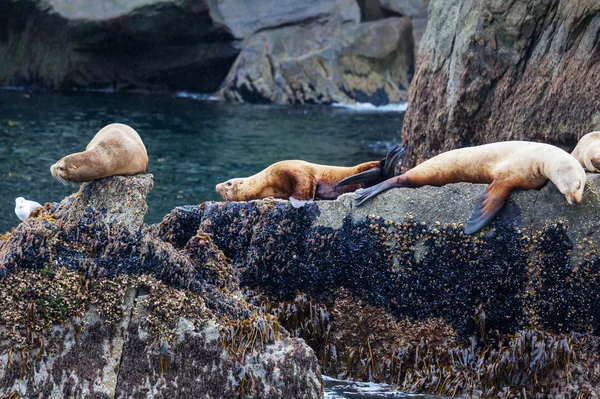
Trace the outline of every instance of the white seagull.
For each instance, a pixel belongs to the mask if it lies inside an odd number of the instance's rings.
[[[37,202],[24,199],[23,197],[19,197],[15,199],[16,206],[15,207],[15,212],[21,221],[23,221],[28,218],[31,212],[35,209],[42,206],[42,205]]]

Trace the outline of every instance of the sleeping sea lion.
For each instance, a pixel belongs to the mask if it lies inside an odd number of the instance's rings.
[[[579,161],[582,166],[586,168],[588,172],[596,173],[600,173],[600,132],[597,131],[591,132],[585,135],[579,140],[577,145],[571,154],[573,156]]]
[[[465,227],[465,233],[470,234],[477,232],[487,224],[502,207],[513,189],[540,189],[550,179],[566,198],[569,204],[579,203],[582,199],[586,179],[585,172],[577,159],[561,149],[548,144],[520,141],[507,141],[453,150],[438,155],[418,165],[399,176],[391,178],[379,184],[356,192],[354,200],[355,206],[359,206],[367,200],[390,188],[399,187],[418,187],[426,185],[439,186],[459,182],[482,183],[491,183],[487,188],[485,195],[480,199]],[[358,184],[360,180],[353,176],[338,183],[339,187],[345,184]]]
[[[66,181],[75,182],[84,182],[115,175],[132,175],[145,172],[148,165],[148,158],[145,146],[137,132],[129,126],[124,124],[115,123],[106,126],[97,132],[84,151],[66,156],[50,167],[51,174],[60,181],[66,184]]]
[[[405,152],[405,148],[398,145],[392,148],[383,160],[363,163],[353,167],[340,167],[315,164],[300,160],[288,160],[275,163],[253,176],[242,178],[236,178],[217,184],[216,191],[227,201],[247,201],[269,197],[307,201],[315,199],[334,199],[344,193],[351,192],[362,186],[358,184],[353,184],[342,187],[336,187],[337,183],[348,176],[359,174],[363,184],[370,185],[378,183],[393,175],[398,160]]]

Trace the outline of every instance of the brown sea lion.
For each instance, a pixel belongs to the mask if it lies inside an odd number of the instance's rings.
[[[84,182],[115,175],[132,175],[145,172],[148,165],[148,158],[145,146],[137,132],[129,126],[124,124],[115,123],[103,127],[93,138],[87,146],[85,151],[66,156],[50,167],[51,174],[63,183],[67,181],[76,182]]]
[[[387,154],[384,160],[363,163],[353,167],[340,167],[315,164],[300,160],[288,160],[275,163],[255,175],[248,177],[231,179],[216,186],[216,191],[227,201],[245,201],[269,197],[307,201],[315,199],[335,199],[341,194],[351,192],[362,186],[359,184],[347,185],[343,187],[336,187],[336,183],[351,175],[360,174],[363,184],[376,184],[394,175],[395,166],[398,160],[405,152],[404,147],[395,146]]]
[[[418,187],[426,185],[439,186],[457,182],[490,183],[484,195],[479,201],[465,227],[465,233],[470,234],[478,231],[485,226],[502,207],[513,189],[540,189],[550,179],[566,198],[569,204],[579,203],[582,199],[586,178],[583,168],[575,158],[560,148],[548,144],[520,141],[507,141],[453,150],[438,155],[416,166],[400,176],[394,177],[374,186],[356,191],[354,202],[355,206],[359,206],[367,200],[390,188],[399,187]],[[354,176],[342,181],[337,185],[360,182]]]
[[[577,145],[571,154],[579,161],[582,166],[586,168],[588,172],[596,173],[600,173],[600,132],[594,131],[585,135],[579,140]]]

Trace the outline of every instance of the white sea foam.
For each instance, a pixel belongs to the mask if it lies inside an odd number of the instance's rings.
[[[378,106],[376,106],[370,103],[364,103],[358,102],[353,104],[345,103],[333,103],[332,105],[335,107],[339,107],[362,112],[405,112],[407,109],[408,102],[398,103],[394,103]]]
[[[386,384],[340,380],[326,376],[322,376],[324,381],[326,382],[325,399],[374,398],[423,398],[423,395],[403,393],[392,389],[392,387]],[[433,398],[436,396],[429,396]]]
[[[219,97],[209,93],[199,93],[184,91],[179,91],[175,93],[175,96],[181,98],[187,98],[200,101],[220,101]]]

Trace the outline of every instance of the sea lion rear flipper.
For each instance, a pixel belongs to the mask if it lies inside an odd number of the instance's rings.
[[[382,170],[379,168],[373,168],[365,171],[348,177],[338,182],[335,186],[336,187],[347,185],[367,183],[375,181],[381,181]]]
[[[401,159],[403,159],[406,153],[406,145],[401,144],[397,144],[388,151],[384,160],[381,161],[382,175],[383,178],[390,178],[394,176],[396,168]]]
[[[394,177],[386,180],[385,181],[374,186],[362,189],[358,189],[355,193],[354,200],[354,205],[357,207],[363,204],[367,200],[371,198],[376,196],[382,192],[390,189],[396,187],[405,187],[409,186],[405,177],[403,175],[398,177]]]
[[[388,151],[385,158],[381,160],[379,168],[373,168],[348,177],[338,182],[335,186],[336,187],[355,184],[362,184],[367,187],[371,185],[376,184],[384,180],[395,176],[396,165],[404,156],[406,152],[406,148],[405,145],[397,144]]]
[[[492,182],[488,187],[485,194],[480,198],[477,204],[465,226],[465,234],[472,234],[480,230],[498,213],[505,203],[512,189],[512,188],[504,184],[500,184],[496,182]]]

